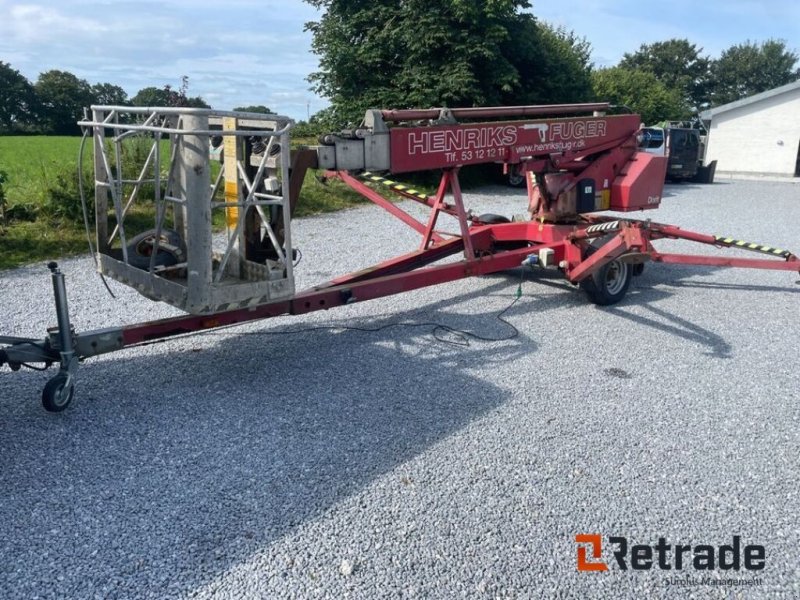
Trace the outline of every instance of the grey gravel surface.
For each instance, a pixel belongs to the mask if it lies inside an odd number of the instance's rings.
[[[322,329],[287,335],[266,334],[329,324],[375,327],[383,324],[437,322],[499,339],[510,333],[494,316],[512,302],[522,272],[472,279],[301,317],[286,317],[99,357],[81,366],[76,401],[64,414],[46,414],[37,399],[49,374],[0,371],[0,598],[650,598],[800,598],[800,370],[798,366],[800,287],[797,273],[653,265],[634,281],[626,299],[614,308],[598,309],[554,273],[524,273],[523,296],[505,315],[521,334],[515,339],[458,346],[436,342],[429,326],[392,327],[375,333]],[[576,533],[628,536],[632,543],[729,543],[733,535],[767,547],[761,587],[675,587],[669,571],[577,573]],[[651,217],[685,227],[800,250],[800,184],[725,181],[712,186],[668,185],[663,206]],[[413,248],[416,238],[410,231],[372,206],[296,222],[294,236],[304,255],[298,274],[302,287]],[[81,331],[178,314],[112,282],[117,299],[107,296],[87,257],[63,260],[75,326]],[[40,336],[55,320],[46,268],[39,264],[0,274],[0,334]],[[468,204],[481,211],[510,214],[524,210],[523,194],[498,187],[468,193]],[[661,248],[715,251],[668,241]]]

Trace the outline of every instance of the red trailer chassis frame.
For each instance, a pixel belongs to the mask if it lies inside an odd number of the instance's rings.
[[[486,223],[465,209],[456,168],[444,170],[436,194],[431,197],[392,181],[365,172],[360,178],[343,171],[326,172],[327,177],[335,177],[419,233],[422,239],[416,250],[353,273],[342,276],[294,295],[289,299],[208,315],[186,315],[116,328],[77,333],[70,327],[64,279],[54,262],[50,265],[55,293],[58,323],[44,340],[0,337],[0,366],[7,363],[14,371],[29,363],[61,363],[61,371],[47,383],[42,397],[46,410],[61,411],[68,405],[74,392],[74,375],[79,361],[89,357],[174,336],[288,314],[297,315],[391,295],[469,277],[505,271],[527,264],[560,269],[569,282],[578,284],[616,262],[640,264],[648,261],[677,264],[768,269],[800,272],[800,259],[789,251],[743,241],[687,231],[675,226],[646,221],[585,214],[569,225],[534,221]],[[661,253],[651,243],[662,239],[686,240],[721,248],[737,248],[770,255],[769,259]],[[425,222],[418,220],[380,194],[365,182],[382,183],[401,196],[426,205],[430,212]],[[445,233],[436,228],[442,213],[457,218],[459,233]],[[439,260],[460,253],[464,256],[460,261],[436,265]],[[453,201],[445,201],[449,191]]]
[[[360,178],[343,171],[326,171],[326,177],[336,178],[419,233],[422,238],[418,249],[303,291],[287,300],[209,315],[184,316],[123,327],[121,331],[121,348],[171,336],[288,314],[297,315],[391,295],[469,277],[505,271],[521,266],[528,257],[539,255],[540,250],[552,250],[551,264],[561,270],[569,282],[577,284],[614,260],[621,259],[635,263],[654,262],[695,265],[768,269],[800,272],[800,259],[789,251],[685,230],[673,225],[623,218],[583,215],[575,224],[556,224],[531,221],[485,224],[465,209],[458,178],[458,167],[443,172],[436,194],[432,198],[387,179],[367,173]],[[774,256],[770,259],[661,253],[651,243],[659,239],[687,240],[721,248],[737,248]],[[398,195],[429,206],[428,220],[423,223],[370,187],[365,181],[381,182]],[[444,234],[435,228],[441,213],[458,219],[460,234]],[[432,264],[460,252],[464,257],[461,261],[440,265]],[[586,252],[591,242],[602,238],[603,242],[591,255]],[[445,202],[448,191],[452,193],[452,203]]]
[[[647,221],[581,214],[580,221],[572,224],[558,224],[529,221],[485,224],[465,209],[458,179],[458,168],[444,170],[435,196],[428,197],[404,186],[392,186],[395,182],[367,174],[361,179],[342,171],[326,172],[326,177],[335,177],[422,235],[418,249],[303,291],[286,300],[208,315],[186,315],[83,334],[85,344],[78,335],[78,356],[82,358],[172,336],[289,314],[297,315],[391,295],[469,277],[505,271],[518,267],[529,257],[538,255],[541,250],[552,250],[551,265],[560,269],[568,281],[576,285],[610,262],[621,258],[635,263],[654,262],[691,265],[752,268],[800,272],[800,259],[789,251],[685,230],[676,226]],[[651,242],[663,239],[686,240],[721,248],[735,248],[772,255],[769,259],[664,253],[657,250]],[[387,183],[396,194],[430,207],[427,223],[421,222],[374,190],[365,181]],[[449,214],[458,220],[460,234],[443,234],[435,229],[440,214]],[[57,330],[53,330],[49,344],[53,362],[58,360]],[[465,255],[461,261],[441,265],[432,264],[458,253]],[[602,238],[603,242],[592,254],[586,252],[591,242]],[[93,345],[101,335],[109,342]],[[452,203],[445,202],[448,190],[452,193]]]

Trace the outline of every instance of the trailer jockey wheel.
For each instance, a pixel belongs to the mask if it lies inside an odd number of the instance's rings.
[[[580,281],[580,286],[594,304],[605,306],[613,305],[623,299],[628,289],[633,275],[633,265],[616,258],[604,265],[590,276]],[[587,256],[596,251],[597,246],[591,245],[587,252]]]
[[[73,382],[67,373],[63,372],[59,372],[47,382],[42,393],[42,403],[44,408],[49,412],[60,412],[66,409],[73,399],[75,390]]]

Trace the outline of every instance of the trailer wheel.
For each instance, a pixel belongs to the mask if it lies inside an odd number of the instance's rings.
[[[186,259],[186,246],[178,232],[170,229],[163,229],[159,238],[159,250],[155,260],[155,266],[172,266]],[[151,229],[132,238],[128,244],[128,263],[133,267],[145,270],[149,269],[151,257],[154,245],[156,229]]]
[[[67,373],[59,372],[47,382],[42,393],[42,402],[44,409],[50,412],[60,412],[66,409],[71,402],[74,396],[74,384],[70,381]]]
[[[606,264],[590,276],[580,281],[580,286],[592,302],[597,305],[604,306],[612,305],[620,301],[625,295],[629,287],[633,273],[633,266],[616,258]],[[587,254],[591,254],[596,250],[596,246],[591,246]]]
[[[482,224],[498,224],[509,223],[512,221],[505,216],[491,213],[486,213],[478,216],[477,220]]]
[[[526,177],[525,173],[520,173],[519,169],[519,165],[509,165],[507,181],[510,187],[520,188],[526,186]]]

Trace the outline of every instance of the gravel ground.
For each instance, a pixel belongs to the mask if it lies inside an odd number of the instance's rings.
[[[430,326],[388,328],[374,333],[325,329],[280,336],[266,333],[331,324],[374,327],[382,324],[436,322],[502,339],[510,331],[494,316],[512,302],[521,272],[467,280],[301,317],[286,317],[99,357],[82,366],[76,400],[65,414],[47,414],[37,400],[48,373],[0,372],[0,598],[16,598],[570,598],[721,597],[796,598],[800,595],[800,463],[800,373],[797,369],[800,290],[797,273],[652,265],[635,281],[622,304],[601,310],[554,274],[526,272],[522,297],[505,315],[521,334],[512,340],[456,346],[435,341]],[[735,536],[767,547],[760,587],[677,587],[669,582],[674,571],[577,573],[576,533],[628,536],[632,543],[726,544]],[[800,186],[789,183],[723,182],[712,186],[668,185],[665,201],[652,217],[692,229],[800,250]],[[407,250],[417,238],[373,206],[296,222],[294,238],[305,254],[297,275],[302,287]],[[75,327],[84,330],[177,314],[114,283],[117,300],[109,298],[86,257],[63,261]],[[47,270],[40,264],[0,274],[0,333],[39,336],[55,321]],[[519,191],[491,187],[468,195],[468,204],[486,212],[522,213],[525,200]],[[714,252],[673,241],[660,247]]]

